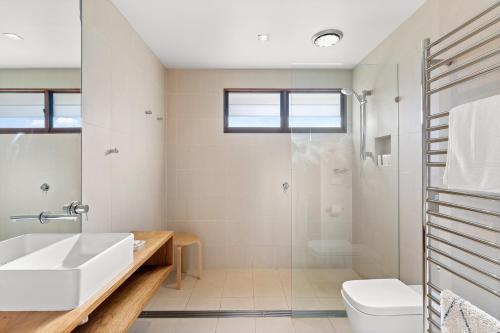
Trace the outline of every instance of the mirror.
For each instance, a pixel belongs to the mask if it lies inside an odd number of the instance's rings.
[[[79,0],[0,0],[0,233],[0,240],[28,233],[81,232],[81,215],[73,214],[68,206],[64,211],[63,206],[75,201],[81,201],[81,27]]]

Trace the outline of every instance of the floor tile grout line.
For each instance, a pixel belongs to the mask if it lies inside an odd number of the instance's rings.
[[[191,299],[192,294],[193,292],[194,286],[193,289],[192,288],[189,292],[189,295],[187,299],[187,301],[184,307],[184,310],[187,310],[188,305]],[[195,287],[196,285],[198,281],[195,281]],[[181,274],[181,281],[182,279],[182,272]],[[182,286],[181,287],[182,289]]]
[[[337,333],[337,331],[331,319],[329,318],[328,317],[328,321],[333,330],[333,333]]]

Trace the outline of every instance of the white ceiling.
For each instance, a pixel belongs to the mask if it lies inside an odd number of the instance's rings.
[[[424,0],[212,0],[112,0],[148,45],[168,68],[288,68],[335,67],[350,68],[357,64],[375,47],[419,7],[426,1]],[[311,43],[311,36],[318,31],[329,28],[335,28],[344,31],[344,38],[338,45],[328,48],[318,48]],[[270,33],[270,42],[259,42],[255,36],[261,33]]]
[[[81,49],[81,31],[79,15],[79,0],[0,0],[0,68],[73,68],[80,67]],[[10,40],[1,34],[6,32],[19,34],[25,40],[19,41]]]

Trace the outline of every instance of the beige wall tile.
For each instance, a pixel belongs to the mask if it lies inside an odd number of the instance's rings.
[[[187,70],[183,71],[178,71],[177,76],[176,88],[176,92],[181,93],[190,93],[199,94],[201,86],[201,78],[200,71],[196,70]]]
[[[83,223],[83,231],[120,232],[135,230],[157,230],[163,228],[165,205],[164,122],[155,118],[164,116],[165,89],[164,84],[164,69],[160,62],[109,0],[90,0],[84,2],[83,11],[84,20],[82,29],[83,39],[83,96],[82,107],[83,129],[82,134],[84,158],[82,176],[83,201],[90,205],[89,220]],[[119,154],[104,156],[104,151],[111,148],[118,148]],[[150,116],[145,115],[145,110],[151,110],[154,114]]]
[[[292,157],[294,153],[291,136],[286,134],[223,134],[223,88],[248,87],[310,87],[317,77],[317,87],[345,87],[351,84],[351,71],[303,71],[273,70],[167,70],[168,113],[167,118],[167,174],[172,187],[168,189],[168,228],[180,228],[184,231],[197,232],[202,239],[207,239],[209,251],[222,255],[214,258],[210,253],[205,253],[205,263],[211,267],[289,267],[291,263],[292,207],[292,196],[283,194],[282,183],[291,181]],[[314,149],[320,148],[333,139],[337,141],[337,137],[330,135],[314,135]],[[323,191],[320,186],[310,188],[311,201],[320,201]],[[319,167],[313,174],[305,173],[302,182],[306,183],[314,175],[320,181]],[[322,228],[318,225],[316,234],[306,234],[305,239],[320,236]],[[212,229],[202,227],[201,222],[217,222]],[[213,230],[228,236],[223,239],[213,237]],[[310,136],[303,135],[303,147],[307,148]],[[319,217],[324,207],[318,206],[315,211]],[[350,237],[350,228],[349,232],[343,233],[343,237]],[[327,201],[337,200],[330,194]],[[326,149],[325,154],[331,154],[334,150]],[[194,223],[178,224],[181,220]],[[323,223],[329,225],[326,218]],[[346,192],[350,197],[350,189]]]
[[[105,156],[104,152],[111,147],[111,135],[110,131],[104,128],[84,123],[82,131],[82,201],[89,205],[91,209],[88,214],[88,221],[82,222],[82,232],[109,232],[112,230],[111,221],[111,194],[112,190],[111,177],[112,173],[110,156]]]
[[[82,118],[86,123],[110,129],[111,123],[111,71],[112,65],[110,47],[102,32],[91,26],[89,26],[84,23],[82,29],[83,37],[82,41],[83,45],[82,66],[82,91],[86,91],[82,96]]]

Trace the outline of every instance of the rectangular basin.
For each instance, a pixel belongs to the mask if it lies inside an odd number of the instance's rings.
[[[133,263],[133,235],[128,233],[114,233],[88,234],[30,234],[24,235],[0,242],[0,311],[64,311],[74,309],[83,303],[107,284],[124,272]]]

